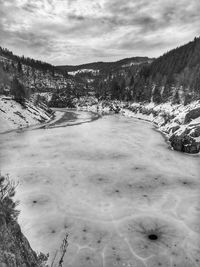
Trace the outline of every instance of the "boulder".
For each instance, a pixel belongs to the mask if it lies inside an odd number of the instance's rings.
[[[200,117],[200,108],[195,108],[197,109],[193,109],[191,110],[186,114],[184,122],[185,124],[189,123],[193,120],[199,117]]]
[[[192,136],[188,135],[184,132],[180,135],[173,134],[169,139],[170,143],[174,150],[183,152],[193,154],[199,153],[200,151],[200,142],[197,142]]]
[[[195,137],[199,137],[200,135],[200,126],[196,126],[192,131],[190,135],[190,136]]]

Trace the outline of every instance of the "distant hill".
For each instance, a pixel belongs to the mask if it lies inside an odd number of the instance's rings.
[[[66,70],[68,72],[72,72],[77,71],[83,69],[103,70],[111,70],[123,67],[128,67],[132,65],[138,64],[146,62],[151,62],[155,59],[153,59],[146,57],[133,57],[131,58],[126,58],[118,61],[112,62],[96,62],[79,65],[71,65],[57,66],[58,69]]]
[[[2,58],[16,62],[20,62],[22,64],[38,69],[45,71],[48,71],[46,70],[53,72],[55,67],[52,65],[48,63],[37,60],[32,59],[32,58],[21,56],[21,57],[16,55],[11,51],[6,48],[4,48],[0,46],[0,57]]]
[[[129,66],[130,61],[134,62],[134,58],[130,59],[127,59],[113,63],[115,65],[107,65],[110,66],[117,66],[117,69],[111,67],[106,79],[104,75],[100,81],[100,78],[95,86],[96,90],[96,94],[100,98],[110,97],[112,99],[126,100],[130,101],[141,102],[145,101],[159,103],[169,101],[178,104],[181,102],[185,104],[189,102],[200,98],[200,38],[195,37],[194,40],[182,46],[176,48],[168,52],[156,59],[138,58],[135,61],[135,65]],[[144,60],[140,64],[136,65],[139,60]]]
[[[0,47],[0,94],[10,94],[11,92],[12,82],[15,77],[25,88],[25,89],[29,94],[41,92],[54,92],[58,90],[66,90],[70,87],[82,90],[86,85],[80,80],[69,77],[66,71],[59,69],[52,65],[42,61],[33,59],[28,57],[14,55],[13,52],[5,48]]]
[[[156,102],[161,102],[165,101],[169,99],[173,99],[178,103],[182,95],[195,99],[200,98],[200,38],[196,38],[187,44],[179,47],[168,52],[156,59],[150,64],[143,66],[143,67],[135,78],[133,89],[134,91],[134,99],[137,101],[150,100],[150,98]]]
[[[59,69],[52,65],[41,61],[30,58],[21,57],[14,54],[12,52],[5,48],[0,47],[0,96],[5,97],[5,95],[12,98],[19,103],[23,105],[28,100],[33,100],[35,104],[42,102],[48,103],[53,107],[74,107],[71,99],[87,95],[89,89],[86,85],[86,81],[80,77],[69,76],[65,70]]]
[[[54,66],[44,62],[28,58],[16,56],[8,50],[0,47],[0,92],[3,83],[3,88],[7,90],[8,77],[16,75],[28,89],[28,87],[35,92],[54,92],[60,89],[62,94],[66,94],[68,98],[71,92],[78,97],[84,95],[93,95],[100,99],[115,99],[138,102],[147,101],[152,101],[158,103],[169,101],[176,103],[192,101],[200,98],[200,37],[196,38],[187,44],[176,48],[168,52],[156,59],[145,57],[135,57],[127,58],[113,62],[94,62],[85,64],[77,65]]]

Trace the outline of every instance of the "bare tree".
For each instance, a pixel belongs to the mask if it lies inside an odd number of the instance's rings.
[[[61,253],[61,257],[60,258],[58,267],[62,267],[63,265],[63,263],[64,257],[67,251],[68,243],[68,234],[66,234],[64,239],[63,240],[62,244],[60,248]]]

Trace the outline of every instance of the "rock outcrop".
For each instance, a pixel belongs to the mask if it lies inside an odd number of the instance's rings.
[[[174,150],[183,152],[192,154],[199,153],[200,149],[200,142],[198,142],[193,138],[185,133],[184,131],[180,136],[173,134],[169,139],[170,143],[171,141],[171,145],[174,149]]]
[[[184,123],[186,124],[191,122],[193,120],[199,117],[200,117],[200,107],[196,108],[191,110],[186,114]]]
[[[194,125],[188,124],[190,125],[183,126],[178,129],[170,136],[169,140],[171,143],[171,145],[174,149],[175,150],[193,154],[198,153],[200,152],[200,124]]]
[[[5,218],[3,214],[1,212],[0,214],[0,267],[41,267],[37,256],[35,252],[32,250],[28,241],[21,231],[19,224],[15,221],[7,223]]]

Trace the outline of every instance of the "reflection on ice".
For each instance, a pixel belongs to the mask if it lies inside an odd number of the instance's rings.
[[[144,122],[117,116],[106,116],[99,120],[95,120],[91,123],[78,124],[68,128],[64,119],[55,124],[50,125],[51,129],[39,129],[35,131],[27,131],[19,133],[9,133],[9,137],[2,134],[0,147],[1,155],[1,170],[5,173],[9,172],[12,178],[16,178],[21,183],[18,188],[17,197],[21,202],[20,224],[35,251],[50,252],[50,260],[54,257],[66,232],[69,234],[69,245],[65,259],[66,266],[77,267],[102,267],[123,266],[136,267],[177,266],[182,267],[199,266],[200,222],[199,195],[199,158],[185,155],[169,150],[161,135],[152,129],[151,125]],[[87,112],[77,114],[66,114],[64,118],[70,120],[74,125],[80,118],[80,123],[92,121]]]

